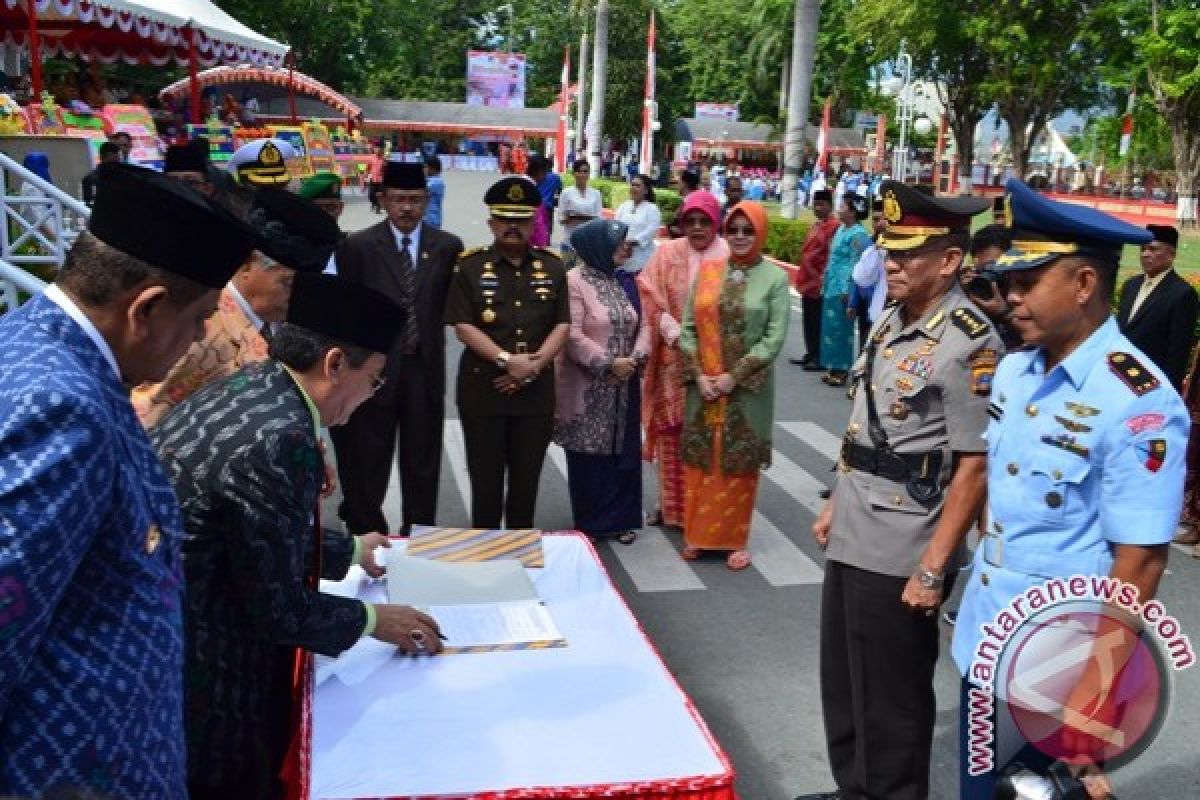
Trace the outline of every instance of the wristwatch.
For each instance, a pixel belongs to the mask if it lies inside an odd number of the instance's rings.
[[[494,360],[496,367],[502,370],[506,370],[511,356],[507,351],[501,350],[496,356]]]
[[[941,589],[944,584],[945,578],[943,574],[935,573],[925,569],[923,567],[918,570],[917,577],[921,586],[926,589]]]

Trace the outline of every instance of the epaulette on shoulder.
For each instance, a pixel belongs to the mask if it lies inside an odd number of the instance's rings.
[[[951,313],[951,322],[971,339],[976,339],[986,335],[991,328],[986,319],[969,307],[960,306]]]
[[[1111,371],[1137,396],[1144,395],[1160,386],[1160,380],[1131,353],[1116,351],[1108,354],[1107,361]]]
[[[479,246],[467,249],[460,253],[458,259],[460,261],[477,254],[487,249],[487,246]]]

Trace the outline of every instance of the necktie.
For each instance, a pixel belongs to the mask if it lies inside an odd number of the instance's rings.
[[[409,236],[403,236],[400,255],[401,268],[400,281],[405,306],[406,316],[402,340],[403,354],[410,355],[416,353],[418,345],[418,331],[415,310],[416,301],[415,294],[415,271],[410,249],[412,241]]]
[[[1131,307],[1129,315],[1129,319],[1133,319],[1137,312],[1148,296],[1153,290],[1154,286],[1152,286],[1149,278],[1143,280],[1143,283],[1138,292]]]

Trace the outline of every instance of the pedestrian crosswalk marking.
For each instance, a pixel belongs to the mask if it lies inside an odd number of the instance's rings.
[[[638,591],[644,593],[703,590],[706,586],[690,563],[679,557],[679,545],[671,535],[656,527],[640,529],[638,539],[631,547],[609,541],[608,546]],[[823,569],[794,541],[760,511],[753,514],[749,547],[753,566],[772,587],[781,587],[818,584],[822,581]],[[763,475],[813,515],[818,514],[825,502],[818,494],[826,485],[776,448],[772,467]],[[465,445],[460,420],[448,418],[445,429],[446,456],[463,508],[470,509],[469,475],[466,468]],[[839,443],[837,438],[810,422],[780,422],[779,427],[831,461]],[[553,443],[547,450],[547,460],[560,475],[564,484],[568,481],[565,451]],[[806,520],[801,531],[789,531],[795,537],[807,537]],[[390,489],[389,494],[400,495],[397,487]]]
[[[770,585],[777,587],[822,583],[823,570],[778,528],[760,512],[756,510],[753,514],[749,547],[753,565]]]
[[[445,420],[445,444],[452,472],[454,476],[454,482],[463,506],[470,515],[470,481],[466,466],[465,446],[461,422],[458,418],[450,418]]]
[[[832,461],[836,460],[840,451],[842,442],[840,438],[830,433],[814,423],[807,421],[786,421],[777,423],[778,427],[807,444],[819,453]]]

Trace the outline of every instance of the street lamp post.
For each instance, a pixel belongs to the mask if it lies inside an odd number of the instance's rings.
[[[898,142],[893,154],[893,178],[902,182],[905,180],[908,168],[908,130],[913,117],[912,76],[912,59],[902,45],[897,61],[898,76],[901,81],[897,96]]]

